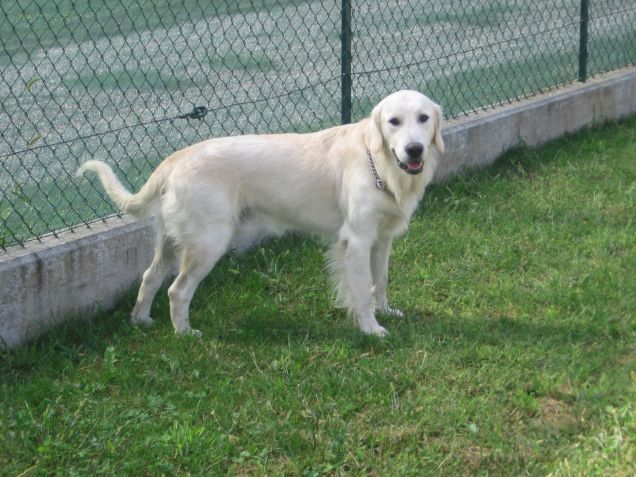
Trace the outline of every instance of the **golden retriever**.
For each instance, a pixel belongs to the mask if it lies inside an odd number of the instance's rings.
[[[157,291],[176,262],[179,274],[168,289],[171,319],[176,333],[201,334],[189,324],[189,305],[199,283],[228,250],[248,245],[266,235],[280,235],[291,228],[325,238],[332,244],[328,254],[328,262],[336,283],[336,302],[350,311],[362,332],[382,336],[388,332],[376,321],[376,312],[401,316],[401,312],[388,307],[387,294],[389,254],[393,239],[406,231],[411,216],[433,176],[439,154],[445,151],[441,133],[442,113],[440,106],[417,91],[398,91],[383,99],[367,118],[355,123],[306,134],[249,135],[209,139],[176,152],[161,163],[138,193],[132,194],[124,188],[108,165],[99,161],[86,161],[78,172],[93,171],[97,174],[106,192],[122,211],[138,217],[154,216],[157,236],[154,258],[149,268],[145,271],[131,319],[134,324],[151,324],[150,306]]]

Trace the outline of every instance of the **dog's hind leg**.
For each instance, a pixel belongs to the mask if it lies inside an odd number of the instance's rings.
[[[170,271],[175,261],[175,251],[172,242],[164,236],[161,229],[158,229],[157,241],[153,260],[149,268],[144,272],[142,282],[140,287],[135,305],[131,314],[131,323],[134,325],[142,325],[149,326],[153,324],[153,320],[150,316],[150,310],[153,299],[164,280]]]
[[[222,226],[217,224],[213,231],[201,231],[201,237],[208,237],[212,240],[203,240],[198,243],[184,244],[182,249],[179,272],[176,278],[168,290],[168,294],[170,302],[170,312],[172,323],[177,334],[188,334],[201,335],[199,331],[191,328],[189,321],[189,306],[195,291],[200,282],[211,270],[218,261],[226,252],[233,234],[233,226],[229,225]]]

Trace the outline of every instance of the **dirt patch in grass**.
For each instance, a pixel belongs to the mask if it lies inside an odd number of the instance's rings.
[[[578,421],[573,413],[570,405],[563,401],[547,396],[538,399],[539,409],[539,414],[533,420],[534,427],[547,428],[556,432],[565,431],[571,431],[576,429],[578,425]]]
[[[487,458],[491,455],[491,450],[488,448],[474,445],[470,445],[464,449],[461,453],[465,464],[467,468],[471,471],[476,471],[480,466],[483,460]]]

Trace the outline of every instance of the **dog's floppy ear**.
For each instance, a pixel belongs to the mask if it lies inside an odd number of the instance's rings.
[[[380,121],[381,113],[381,103],[374,107],[369,118],[367,130],[365,136],[366,144],[369,150],[373,153],[380,153],[383,146],[383,138]]]
[[[441,132],[443,119],[442,109],[440,105],[435,105],[435,130],[434,141],[436,146],[440,153],[444,154],[445,150],[445,145],[442,136]]]

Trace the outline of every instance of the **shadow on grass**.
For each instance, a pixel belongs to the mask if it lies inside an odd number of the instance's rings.
[[[204,347],[211,341],[246,348],[287,348],[291,343],[309,346],[339,343],[362,354],[379,355],[419,348],[423,343],[440,356],[456,354],[458,347],[466,350],[461,366],[469,366],[480,359],[471,352],[484,346],[507,348],[522,348],[527,352],[545,356],[563,356],[569,349],[589,346],[600,346],[607,353],[595,353],[595,360],[602,366],[613,366],[621,358],[611,351],[612,343],[623,338],[625,333],[618,327],[607,326],[606,322],[537,323],[521,319],[493,318],[488,316],[454,317],[434,314],[425,310],[407,309],[402,319],[380,316],[379,320],[391,333],[384,339],[361,334],[343,311],[331,309],[312,320],[299,320],[294,309],[281,310],[274,317],[268,312],[263,314],[257,301],[250,303],[251,311],[237,318],[226,320],[220,318],[207,321],[201,316],[196,324],[204,333],[203,338],[175,337],[167,312],[157,316],[153,328],[140,328],[130,325],[128,311],[133,306],[135,293],[131,291],[115,312],[105,311],[88,320],[73,320],[59,326],[50,332],[19,349],[0,352],[0,368],[6,373],[17,373],[23,377],[42,368],[64,369],[81,365],[82,361],[102,356],[110,346],[147,349],[149,353],[157,353],[166,347]]]

